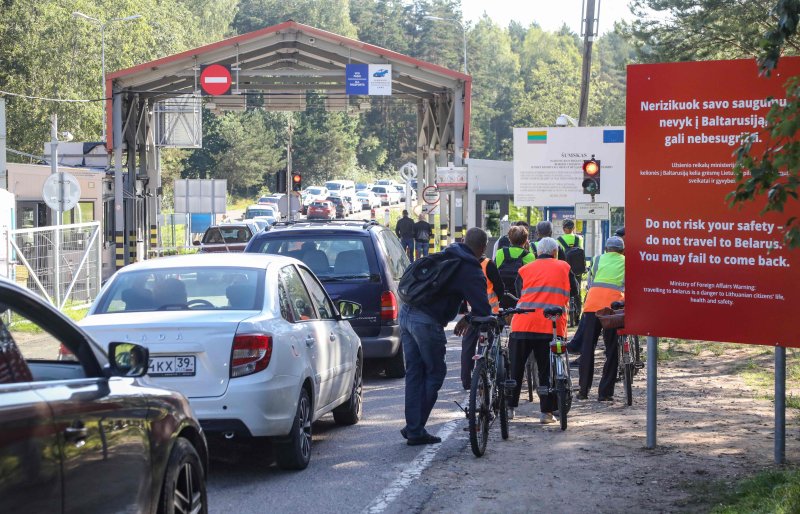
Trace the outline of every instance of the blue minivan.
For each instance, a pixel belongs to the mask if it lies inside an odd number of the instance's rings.
[[[270,231],[261,232],[251,239],[244,252],[276,254],[293,257],[304,262],[317,276],[333,301],[346,300],[360,304],[363,310],[358,317],[349,321],[360,338],[366,359],[380,359],[387,377],[398,378],[406,375],[398,321],[400,302],[396,287],[409,262],[394,232],[373,221],[342,220],[334,222],[281,222],[274,224]]]

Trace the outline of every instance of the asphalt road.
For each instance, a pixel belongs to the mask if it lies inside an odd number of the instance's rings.
[[[359,424],[349,427],[336,426],[330,414],[313,425],[314,430],[311,463],[306,470],[299,472],[284,472],[274,464],[268,445],[230,444],[212,446],[212,460],[208,486],[210,512],[229,512],[238,514],[272,512],[311,512],[315,513],[366,512],[404,512],[421,510],[431,493],[415,479],[438,461],[460,455],[467,459],[473,460],[462,426],[466,426],[466,418],[452,401],[457,400],[462,403],[467,394],[460,389],[459,371],[460,339],[451,336],[447,351],[448,375],[428,426],[430,432],[450,436],[440,445],[408,447],[398,432],[404,425],[404,381],[400,379],[385,379],[366,363],[364,416]]]

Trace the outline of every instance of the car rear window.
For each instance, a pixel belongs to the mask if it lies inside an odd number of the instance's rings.
[[[350,234],[291,234],[283,232],[279,237],[273,237],[256,240],[247,251],[251,252],[273,254],[292,257],[302,261],[324,282],[344,280],[369,280],[372,274],[377,273],[374,268],[375,264],[368,258],[368,251],[372,251],[372,241],[367,237]]]
[[[184,268],[130,271],[121,273],[110,285],[101,298],[95,314],[138,311],[176,310],[261,310],[264,300],[264,281],[265,271],[261,269],[226,267],[204,267],[188,270]]]
[[[247,227],[237,226],[223,226],[219,227],[209,227],[202,239],[202,244],[218,244],[247,243],[252,236],[251,232]]]

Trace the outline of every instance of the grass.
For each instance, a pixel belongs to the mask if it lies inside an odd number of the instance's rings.
[[[12,332],[30,334],[38,334],[43,332],[42,328],[38,325],[15,313],[11,315],[9,326]],[[76,306],[67,304],[61,312],[66,316],[74,321],[78,321],[84,318],[88,312],[88,305],[83,304]]]
[[[771,401],[774,401],[774,384],[775,378],[773,366],[765,366],[764,363],[751,357],[740,366],[737,373],[742,377],[746,385],[759,392],[757,397]],[[797,349],[787,349],[786,378],[788,389],[793,384],[800,382],[800,354]],[[800,409],[800,397],[794,395],[790,393],[786,395],[786,408]],[[800,512],[800,505],[797,510]],[[763,355],[762,351],[759,355]]]
[[[787,514],[800,512],[800,470],[794,469],[764,471],[734,485],[732,490],[730,484],[720,483],[712,487],[712,497],[716,506],[711,510],[712,514],[739,514],[764,513]]]

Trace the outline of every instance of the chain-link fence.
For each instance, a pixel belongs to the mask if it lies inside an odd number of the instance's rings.
[[[58,308],[63,308],[66,303],[88,303],[95,299],[101,287],[101,231],[99,221],[78,224],[11,230],[6,230],[1,239],[7,246],[8,264],[8,276],[19,284],[25,286],[46,299]]]

